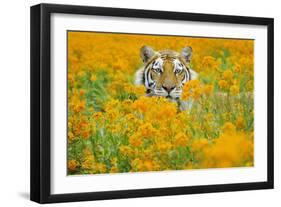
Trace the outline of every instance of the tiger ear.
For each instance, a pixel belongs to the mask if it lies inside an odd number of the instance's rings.
[[[144,63],[146,63],[155,53],[153,49],[151,47],[147,46],[142,46],[142,48],[140,50],[140,55]]]
[[[187,63],[189,63],[191,59],[192,55],[192,48],[189,46],[185,47],[184,47],[181,52],[181,55]]]

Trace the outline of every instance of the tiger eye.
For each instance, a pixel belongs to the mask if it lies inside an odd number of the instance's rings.
[[[154,68],[154,71],[157,73],[161,73],[162,72],[160,68]]]
[[[183,70],[179,69],[176,69],[175,72],[177,74],[178,74]]]

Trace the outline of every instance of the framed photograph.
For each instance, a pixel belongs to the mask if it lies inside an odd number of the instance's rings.
[[[234,16],[113,8],[44,4],[31,6],[31,200],[42,203],[94,200],[232,191],[273,188],[273,34],[273,19],[269,18]]]

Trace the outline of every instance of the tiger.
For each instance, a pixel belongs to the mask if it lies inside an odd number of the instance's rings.
[[[155,51],[149,46],[143,45],[140,50],[140,56],[143,62],[143,66],[136,71],[135,76],[135,85],[144,85],[146,89],[146,96],[156,96],[165,97],[174,102],[178,103],[179,109],[182,110],[190,109],[192,103],[188,101],[183,101],[180,99],[182,92],[184,84],[191,80],[198,79],[198,74],[194,70],[190,68],[189,64],[191,60],[192,54],[192,48],[189,46],[184,47],[181,52],[177,52],[173,50],[168,49],[159,51]]]

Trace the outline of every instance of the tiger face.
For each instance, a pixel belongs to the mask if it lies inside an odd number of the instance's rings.
[[[147,90],[147,96],[160,96],[168,98],[173,100],[177,100],[180,98],[184,84],[189,81],[197,78],[197,73],[192,70],[188,67],[188,63],[191,61],[192,51],[191,47],[186,47],[182,49],[181,54],[171,50],[167,50],[159,51],[155,52],[152,48],[147,46],[143,46],[140,51],[140,54],[144,64],[142,68],[137,71],[136,76],[135,83],[138,85],[144,85]]]

